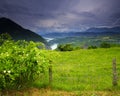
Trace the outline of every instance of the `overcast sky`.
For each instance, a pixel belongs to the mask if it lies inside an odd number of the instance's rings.
[[[120,0],[0,0],[0,17],[7,17],[13,20],[22,26],[36,32],[44,32],[49,31],[53,32],[53,31],[57,32],[70,31],[80,31],[90,27],[97,27],[106,26],[110,27],[112,26],[116,26],[120,25]]]

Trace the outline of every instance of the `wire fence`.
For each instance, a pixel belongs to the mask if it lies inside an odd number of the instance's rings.
[[[76,70],[77,68],[76,66],[76,69],[71,69],[65,70],[68,68],[61,68],[61,70],[56,70],[52,69],[52,67],[49,68],[49,84],[53,87],[54,87],[58,89],[69,90],[102,90],[109,89],[114,86],[118,86],[119,82],[119,68],[117,68],[117,66],[116,59],[114,58],[111,63],[111,67],[110,65],[109,68],[107,68],[99,66],[96,68],[93,67],[95,66],[90,66],[86,69],[88,70]]]

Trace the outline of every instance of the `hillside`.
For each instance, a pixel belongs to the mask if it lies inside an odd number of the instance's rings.
[[[107,35],[111,36],[116,35],[120,35],[120,32],[116,32],[112,31],[114,32],[110,31],[111,32],[107,31],[109,32],[104,32],[100,31],[102,32],[98,32],[92,31],[94,32],[89,32],[85,31],[87,32],[62,32],[64,33],[56,32],[50,33],[42,34],[43,37],[52,38],[59,38],[72,37],[76,37],[83,36],[84,37],[91,36],[95,37],[96,36],[109,36]]]
[[[58,33],[50,33],[42,35],[42,36],[48,40],[49,41],[48,43],[52,46],[55,44],[64,44],[68,43],[72,44],[76,46],[80,46],[89,45],[87,46],[93,45],[98,46],[103,42],[107,42],[111,44],[120,44],[120,32],[78,32],[74,33],[76,32],[61,33],[60,32]]]
[[[37,34],[36,33],[22,27],[13,21],[7,18],[0,18],[0,34],[5,33],[9,33],[7,34],[11,35],[14,40],[24,40],[28,41],[43,42],[45,44],[47,44],[46,40],[41,36]]]

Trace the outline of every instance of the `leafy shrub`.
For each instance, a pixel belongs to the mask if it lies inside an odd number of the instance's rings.
[[[57,49],[61,51],[70,51],[74,50],[74,47],[70,44],[64,44],[62,45],[58,45],[58,48]]]
[[[23,41],[19,41],[15,42],[11,40],[5,40],[1,46],[0,47],[0,89],[6,89],[4,90],[11,89],[17,89],[22,88],[29,85],[30,84],[41,74],[43,74],[47,71],[49,66],[50,66],[52,60],[52,56],[50,57],[50,52],[49,52],[46,50],[40,50],[39,47],[41,48],[42,44],[40,43],[35,43],[31,41],[29,42]],[[48,55],[49,57],[47,57]]]
[[[109,43],[105,42],[102,42],[100,45],[101,48],[110,48],[111,47]]]
[[[0,44],[1,46],[4,42],[4,41],[8,40],[12,40],[11,36],[9,34],[5,33],[3,34],[1,34],[0,37]]]
[[[94,46],[92,45],[87,48],[89,49],[96,49],[97,47],[98,46]]]

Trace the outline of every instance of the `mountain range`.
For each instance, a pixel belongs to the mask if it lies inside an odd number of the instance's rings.
[[[30,30],[24,28],[13,21],[7,18],[3,17],[1,18],[0,19],[0,34],[4,33],[8,33],[12,38],[14,40],[23,40],[30,41],[41,42],[45,44],[47,44],[46,40],[41,36]]]
[[[120,32],[120,27],[118,26],[110,28],[105,27],[97,28],[90,28],[87,30],[85,31],[88,32]]]
[[[72,44],[76,46],[92,45],[99,46],[102,42],[106,42],[112,44],[120,44],[120,27],[106,28],[108,27],[104,28],[106,27],[102,28],[90,28],[83,32],[56,32],[52,33],[42,34],[42,36],[48,40],[49,45],[53,46],[54,45],[65,44],[67,43]]]
[[[56,38],[71,37],[75,37],[78,36],[76,37],[81,36],[101,36],[106,35],[104,36],[111,35],[120,35],[120,27],[115,27],[109,28],[106,27],[102,28],[90,28],[82,32],[56,32],[50,33],[42,34],[43,37],[52,38]]]

